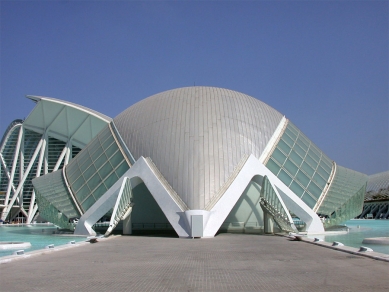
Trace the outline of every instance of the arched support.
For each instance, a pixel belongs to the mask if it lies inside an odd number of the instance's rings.
[[[319,216],[299,198],[273,174],[266,166],[259,162],[259,160],[252,155],[250,156],[230,186],[219,200],[210,211],[210,216],[207,224],[204,230],[204,237],[213,237],[219,229],[226,218],[253,177],[257,175],[262,177],[267,176],[271,183],[275,187],[287,209],[293,212],[306,222],[306,231],[311,234],[320,233],[324,233],[324,228]]]
[[[141,157],[80,219],[74,234],[87,235],[94,235],[95,233],[92,228],[95,223],[113,207],[119,198],[122,185],[126,178],[133,179],[133,182],[139,181],[144,183],[165,215],[168,220],[177,233],[179,237],[192,237],[193,231],[193,216],[195,216],[197,229],[200,223],[197,219],[202,219],[202,237],[214,237],[216,233],[242,194],[249,183],[256,177],[260,179],[266,176],[275,192],[279,201],[285,210],[290,210],[306,222],[306,231],[311,234],[318,233],[323,233],[324,229],[319,217],[299,198],[288,188],[267,168],[258,159],[251,155],[246,162],[235,179],[211,210],[184,210],[175,200],[162,180],[155,174],[145,158]],[[199,234],[198,228],[195,234]]]
[[[154,173],[144,157],[140,157],[132,167],[98,200],[96,202],[90,209],[88,209],[80,219],[74,233],[78,235],[94,235],[96,234],[92,228],[92,226],[114,206],[118,198],[119,192],[125,179],[139,178],[144,183],[167,218],[169,222],[177,233],[179,237],[189,237],[189,235],[184,216],[184,212],[171,196],[168,191],[158,177]]]

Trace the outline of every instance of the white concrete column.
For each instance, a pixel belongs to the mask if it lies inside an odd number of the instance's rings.
[[[126,217],[123,221],[123,235],[128,235],[132,234],[132,228],[131,213],[130,215]]]
[[[264,210],[264,233],[268,234],[270,233],[274,233],[274,223],[273,216]]]

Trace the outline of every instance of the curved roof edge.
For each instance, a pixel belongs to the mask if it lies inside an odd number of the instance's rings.
[[[66,105],[77,109],[82,110],[88,113],[109,123],[109,122],[113,121],[111,120],[113,119],[101,113],[81,105],[66,101],[54,98],[48,97],[30,95],[26,95],[26,99],[27,98],[37,103],[42,100],[44,100],[54,102],[60,104]]]
[[[34,96],[28,95],[27,98],[31,100],[36,104],[34,108],[23,122],[23,127],[27,129],[41,134],[46,133],[51,137],[66,142],[70,139],[74,145],[82,149],[90,142],[92,138],[96,135],[108,124],[113,121],[111,118],[96,111],[80,105],[65,101],[53,98],[38,96]]]

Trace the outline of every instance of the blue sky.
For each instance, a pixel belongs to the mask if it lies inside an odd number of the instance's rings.
[[[1,0],[0,61],[0,136],[14,118],[26,118],[35,105],[25,95],[39,95],[53,97],[77,103],[113,117],[141,99],[162,91],[180,87],[197,85],[223,87],[245,93],[263,101],[281,112],[306,134],[315,144],[340,165],[368,174],[389,170],[388,23],[388,1],[7,1]]]

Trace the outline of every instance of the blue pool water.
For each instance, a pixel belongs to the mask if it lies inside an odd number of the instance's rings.
[[[57,231],[57,227],[51,224],[38,224],[34,225],[0,225],[0,241],[17,241],[30,242],[32,247],[24,250],[28,252],[45,248],[48,244],[54,244],[54,246],[64,245],[69,243],[69,241],[77,241],[75,242],[85,241],[86,238],[77,236],[52,234]],[[380,237],[389,237],[389,220],[351,220],[344,223],[349,228],[349,232],[345,234],[308,236],[312,238],[317,237],[321,238],[327,242],[337,241],[342,243],[347,246],[358,248],[363,245],[371,248],[376,252],[389,254],[389,245],[362,244],[363,238]],[[10,255],[16,250],[0,250],[0,257]]]
[[[0,241],[14,241],[31,242],[31,248],[25,248],[24,251],[28,252],[41,249],[44,249],[47,245],[52,244],[56,246],[67,244],[71,241],[85,241],[85,237],[74,236],[70,235],[52,234],[57,231],[57,227],[51,224],[35,224],[31,225],[0,225]],[[0,250],[0,257],[12,255],[15,250]]]
[[[307,236],[311,238],[317,237],[322,239],[327,242],[332,242],[337,241],[342,243],[347,246],[358,248],[362,246],[370,247],[373,251],[381,253],[389,254],[389,245],[384,245],[370,244],[362,243],[364,238],[385,237],[389,237],[389,220],[359,220],[350,220],[344,223],[349,229],[348,233],[344,234],[316,236]]]

